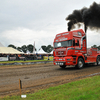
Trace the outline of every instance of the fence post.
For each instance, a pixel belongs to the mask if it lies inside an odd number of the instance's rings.
[[[21,97],[21,93],[22,85],[21,80],[19,78],[19,85],[20,95]]]

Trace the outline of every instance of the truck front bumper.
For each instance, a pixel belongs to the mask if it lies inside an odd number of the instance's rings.
[[[53,61],[54,65],[67,65],[65,66],[70,65],[76,65],[76,61],[72,58],[74,57],[68,56],[70,57],[54,57]]]
[[[66,62],[55,62],[55,65],[65,65]]]

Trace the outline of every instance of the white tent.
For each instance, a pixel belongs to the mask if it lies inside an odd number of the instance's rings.
[[[40,50],[36,53],[39,54],[53,54],[53,50],[49,53],[45,52],[41,47]]]
[[[17,50],[11,47],[0,47],[0,53],[5,54],[24,54],[24,53]]]
[[[52,54],[53,54],[53,50],[49,53]]]
[[[5,47],[0,41],[0,54],[24,54],[24,53],[17,50],[11,47]]]
[[[49,54],[47,53],[46,53],[41,47],[40,50],[36,53],[39,54]]]

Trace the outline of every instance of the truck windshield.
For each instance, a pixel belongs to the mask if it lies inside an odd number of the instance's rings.
[[[63,47],[72,46],[72,40],[68,40],[68,41],[56,42],[54,44],[54,48]]]

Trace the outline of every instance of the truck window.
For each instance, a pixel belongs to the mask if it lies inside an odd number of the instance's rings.
[[[61,45],[60,41],[57,45],[60,47]]]
[[[72,40],[67,40],[67,41],[55,42],[54,44],[54,48],[63,47],[67,47],[72,46]]]
[[[75,44],[75,39],[73,39],[73,46],[79,46],[79,40],[77,39]]]
[[[73,39],[73,46],[75,46],[75,39]]]
[[[79,46],[79,40],[77,39],[76,47],[77,46]]]

